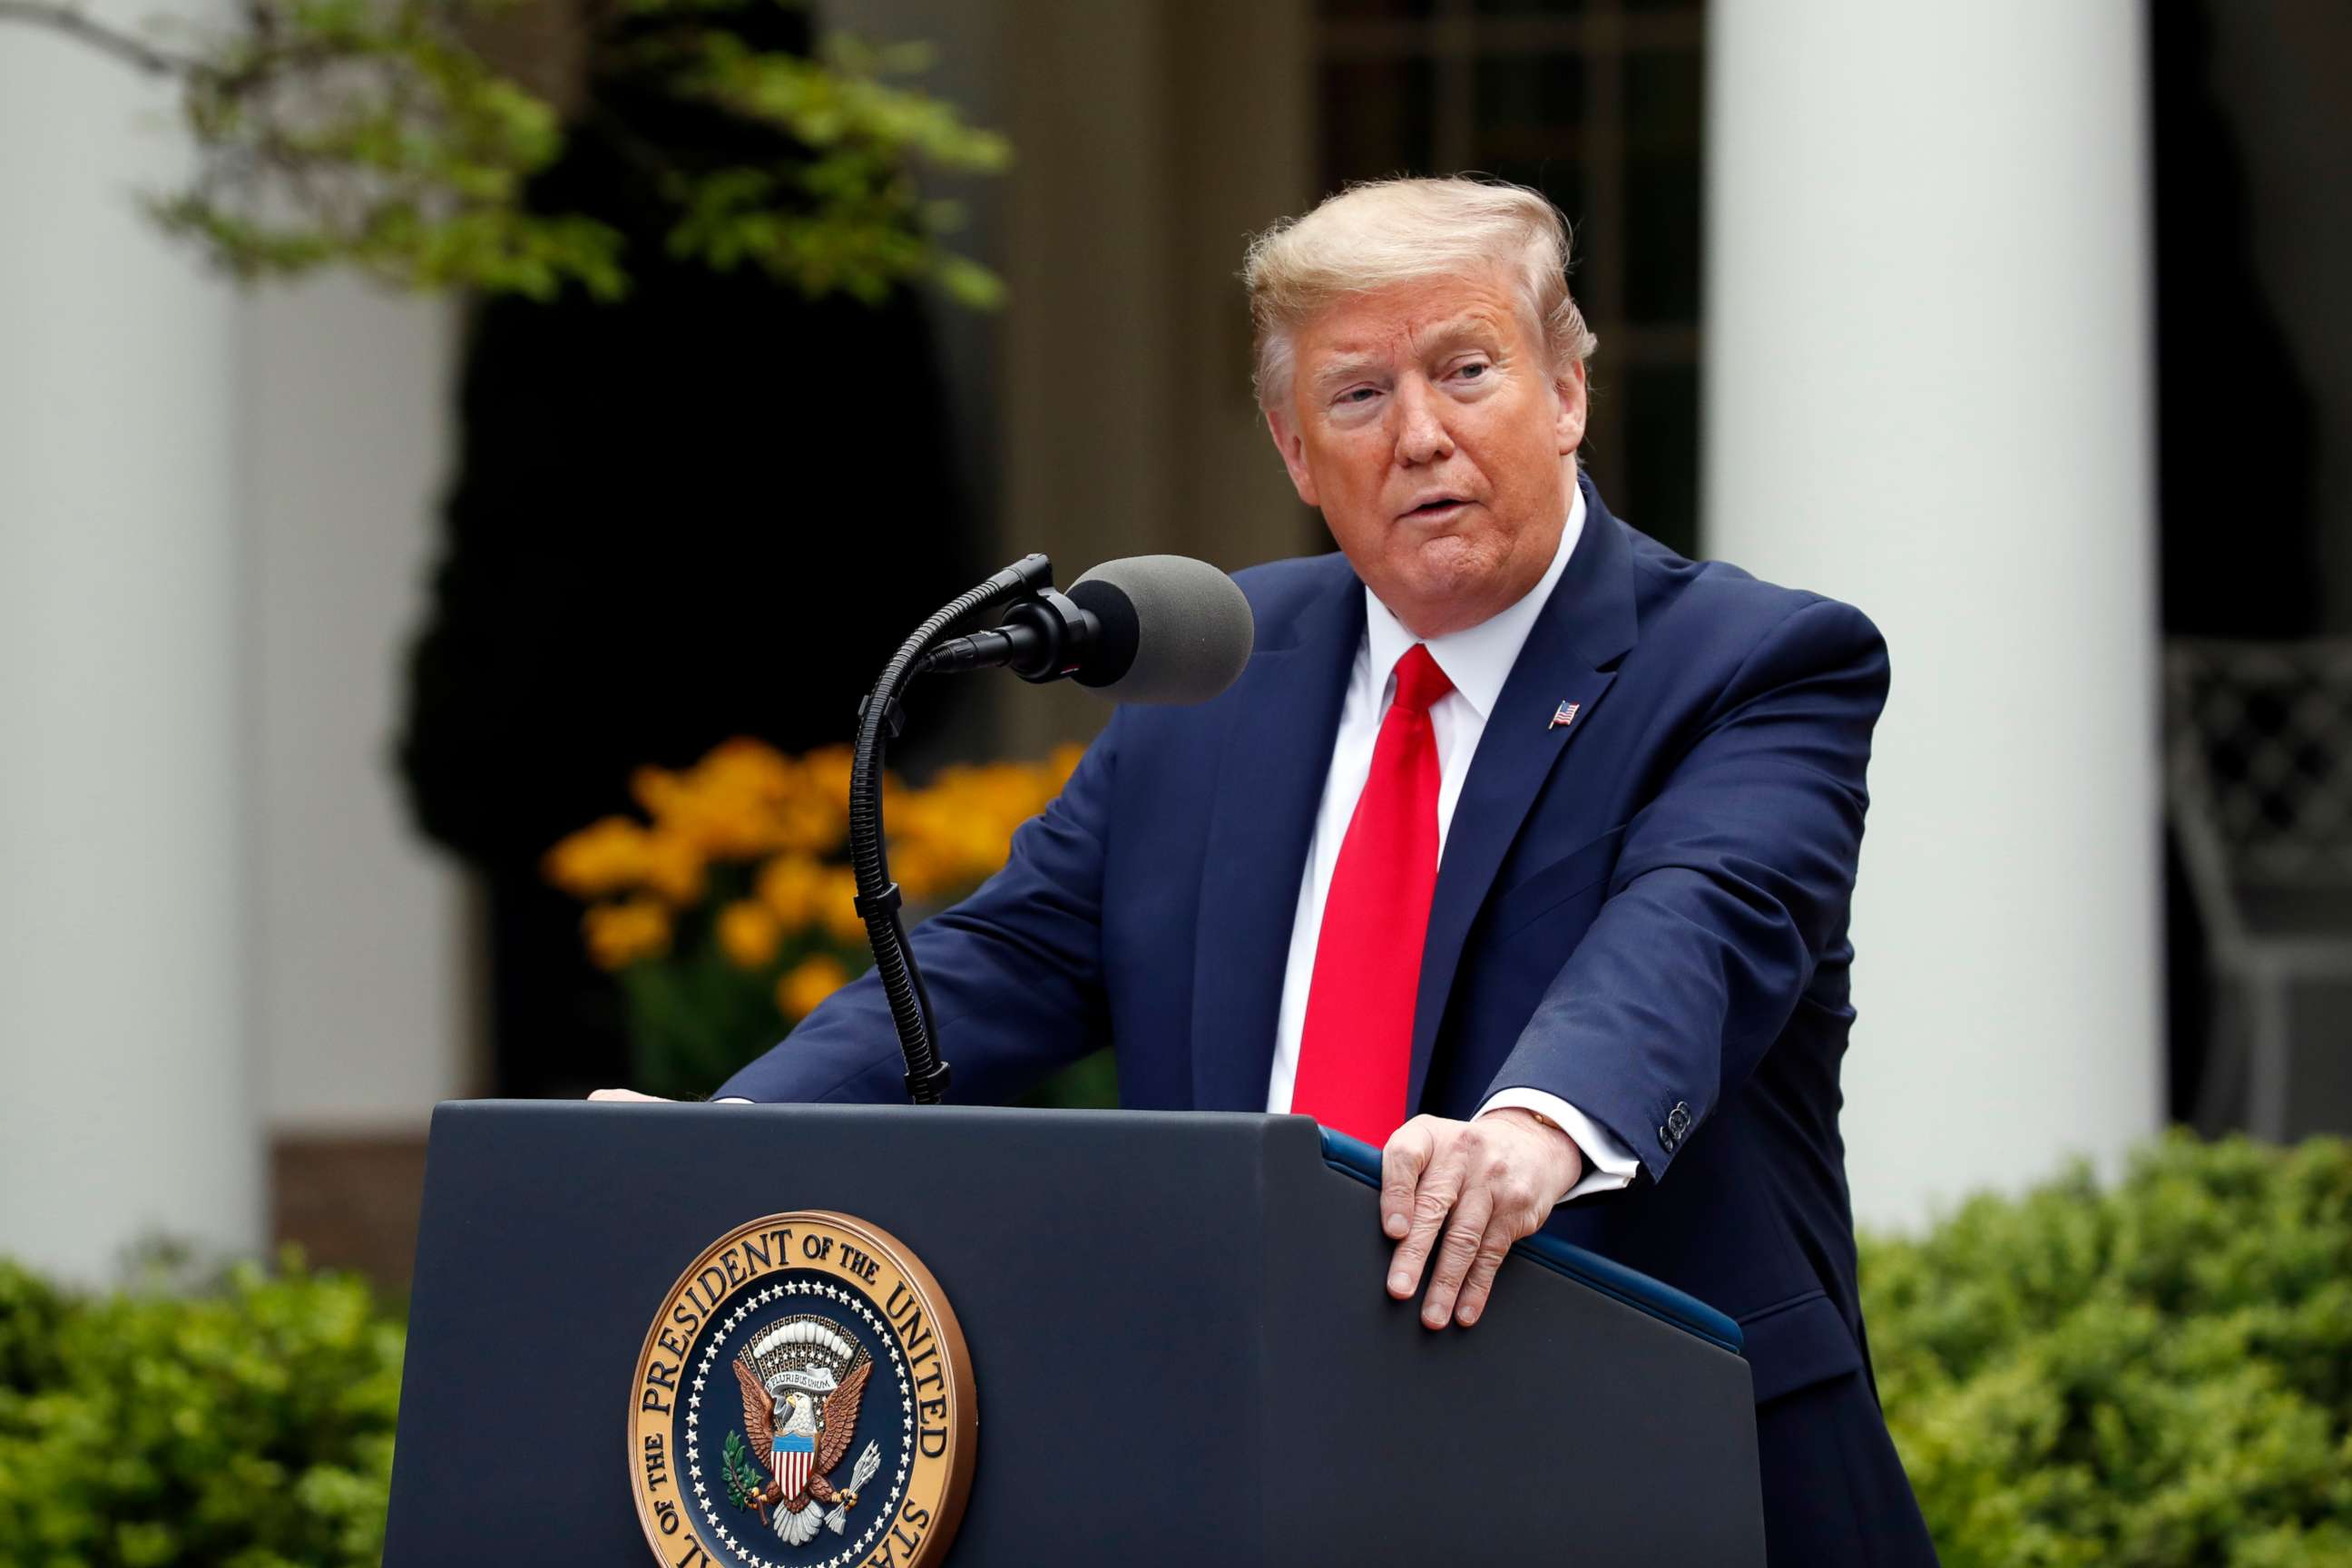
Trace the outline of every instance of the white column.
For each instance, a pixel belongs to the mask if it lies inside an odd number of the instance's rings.
[[[1979,0],[1967,6],[1867,0],[1723,0],[1710,11],[1705,532],[1707,552],[1861,605],[1888,637],[1894,687],[1871,769],[1872,803],[1854,913],[1856,1029],[1845,1068],[1844,1134],[1857,1215],[1866,1222],[1913,1224],[1969,1190],[2042,1178],[2078,1151],[2106,1162],[2159,1123],[2158,881],[2146,55],[2137,0]]]
[[[87,1278],[108,1271],[126,1242],[162,1234],[215,1247],[250,1248],[262,1236],[261,1158],[244,1019],[247,910],[240,784],[241,534],[237,498],[237,302],[232,290],[154,235],[134,208],[136,193],[170,188],[186,159],[168,91],[83,45],[19,25],[0,28],[0,1253]],[[107,5],[108,20],[135,26],[146,6]]]
[[[404,713],[406,653],[425,614],[451,446],[448,416],[457,325],[448,300],[395,297],[345,275],[257,290],[244,310],[244,479],[251,567],[248,796],[254,804],[251,1034],[268,1131],[306,1136],[423,1134],[432,1104],[474,1087],[461,868],[413,833],[392,752]]]

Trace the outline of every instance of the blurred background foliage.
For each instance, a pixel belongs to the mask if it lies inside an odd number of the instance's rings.
[[[380,1562],[404,1332],[358,1279],[308,1272],[290,1256],[275,1276],[246,1264],[212,1281],[191,1282],[183,1269],[148,1265],[136,1287],[103,1297],[68,1294],[0,1259],[0,1561],[32,1568],[150,1568],[166,1563],[226,1568],[357,1568]]]
[[[2319,1139],[2288,1149],[2176,1135],[2145,1149],[2120,1183],[2104,1188],[2083,1171],[2015,1199],[1979,1197],[1916,1239],[1864,1238],[1862,1277],[1879,1391],[1947,1568],[2319,1568],[2352,1561],[2352,1142]],[[403,1336],[398,1318],[352,1279],[308,1272],[292,1259],[272,1278],[247,1267],[199,1287],[159,1270],[119,1294],[79,1297],[0,1263],[0,1560],[90,1568],[214,1563],[239,1568],[355,1568],[379,1558]]]
[[[1866,1238],[1862,1252],[1863,1298],[1880,1394],[1895,1439],[1947,1568],[2307,1568],[2352,1563],[2352,1142],[2316,1139],[2286,1150],[2238,1139],[2209,1144],[2179,1132],[2143,1150],[2121,1183],[2104,1191],[2084,1169],[2014,1201],[1980,1196],[1916,1239]]]
[[[122,31],[76,0],[0,0],[0,23],[52,27],[177,86],[195,166],[184,189],[150,195],[151,214],[239,279],[266,280],[345,268],[397,290],[460,290],[467,302],[458,451],[425,617],[410,647],[397,762],[415,828],[475,870],[483,893],[492,1081],[505,1093],[572,1095],[624,1075],[633,1017],[730,1000],[723,983],[682,1000],[666,970],[615,984],[583,961],[567,904],[537,874],[544,847],[569,826],[626,804],[617,786],[641,761],[676,766],[739,731],[794,750],[845,738],[857,694],[904,631],[975,577],[973,497],[957,470],[926,299],[988,310],[1003,298],[998,278],[947,243],[964,216],[924,180],[1004,170],[1010,144],[916,86],[930,49],[821,33],[804,0],[252,0],[218,29],[170,21]],[[801,668],[776,619],[788,607],[814,668]],[[887,499],[866,493],[865,476],[889,473]]]
[[[272,279],[345,265],[398,289],[466,289],[548,300],[570,283],[606,300],[626,293],[635,266],[626,232],[593,210],[548,210],[527,200],[530,181],[556,163],[575,123],[623,131],[633,159],[667,211],[666,253],[725,272],[750,266],[814,299],[839,291],[873,302],[909,280],[932,279],[969,304],[994,305],[1002,289],[991,272],[940,242],[961,220],[954,205],[924,199],[915,167],[992,174],[1010,158],[1003,138],[963,124],[955,109],[906,84],[930,63],[920,45],[877,48],[840,35],[810,51],[803,37],[774,31],[769,17],[785,0],[254,0],[236,27],[205,31],[184,22],[132,35],[110,28],[77,4],[0,0],[0,20],[58,27],[182,88],[182,117],[200,156],[185,188],[150,198],[152,216],[241,279]],[[766,146],[695,152],[635,132],[598,87],[623,80],[646,92],[775,132]],[[585,94],[559,81],[534,86],[502,70],[483,47],[520,11],[561,5],[584,59]]]
[[[823,44],[805,8],[776,0],[639,0],[575,11],[572,0],[537,0],[488,16],[484,26],[557,25],[562,45],[527,37],[506,49],[520,60],[560,60],[539,94],[564,112],[562,147],[520,190],[519,211],[554,220],[590,219],[619,236],[630,289],[621,300],[571,275],[546,297],[514,291],[477,296],[467,325],[456,473],[447,488],[428,605],[409,650],[396,761],[415,828],[470,868],[482,892],[492,1082],[505,1094],[568,1096],[628,1079],[633,996],[581,952],[577,905],[541,874],[547,847],[582,824],[630,809],[626,782],[641,764],[681,771],[731,735],[796,752],[847,741],[858,696],[905,631],[980,574],[976,502],[957,468],[925,277],[968,301],[992,292],[947,262],[917,183],[924,164],[1001,163],[1002,142],[964,138],[953,111],[881,80],[920,55]]]

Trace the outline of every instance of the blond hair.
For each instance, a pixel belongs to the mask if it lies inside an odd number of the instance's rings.
[[[1500,269],[1513,274],[1528,323],[1549,348],[1556,372],[1588,361],[1598,343],[1568,289],[1570,234],[1558,209],[1534,190],[1504,182],[1452,177],[1392,179],[1352,184],[1300,217],[1283,219],[1252,238],[1243,268],[1255,331],[1255,387],[1261,408],[1287,402],[1294,361],[1293,333],[1307,321],[1341,298],[1396,284]]]

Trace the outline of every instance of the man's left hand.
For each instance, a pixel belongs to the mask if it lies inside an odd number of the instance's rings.
[[[1510,1107],[1465,1121],[1424,1115],[1409,1120],[1389,1141],[1384,1151],[1381,1215],[1385,1235],[1397,1240],[1386,1288],[1398,1300],[1411,1299],[1434,1250],[1435,1258],[1421,1314],[1424,1326],[1435,1330],[1453,1321],[1468,1327],[1481,1316],[1501,1261],[1512,1245],[1541,1227],[1556,1205],[1582,1177],[1583,1154],[1568,1134],[1528,1110]]]

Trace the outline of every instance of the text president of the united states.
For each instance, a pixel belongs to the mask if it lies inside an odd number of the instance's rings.
[[[1232,689],[1197,709],[1119,708],[1055,804],[1017,835],[1006,870],[914,935],[961,1100],[1001,1100],[1106,1040],[1115,1047],[1123,1102],[1138,1107],[1299,1111],[1385,1147],[1381,1222],[1396,1243],[1384,1286],[1435,1330],[1477,1322],[1509,1245],[1540,1227],[1678,1286],[1742,1321],[1754,1381],[1770,1560],[1776,1564],[1914,1563],[1934,1557],[1875,1403],[1855,1289],[1853,1237],[1838,1122],[1840,1066],[1850,1030],[1848,912],[1862,841],[1869,743],[1889,682],[1885,644],[1857,609],[1677,556],[1612,516],[1580,464],[1593,341],[1568,289],[1566,226],[1538,194],[1471,180],[1399,180],[1353,188],[1255,239],[1244,269],[1256,332],[1257,395],[1297,493],[1324,515],[1339,552],[1244,571],[1257,647]],[[884,1001],[870,980],[845,989],[719,1093],[760,1100],[895,1100],[903,1076]],[[1769,473],[1735,504],[1775,507]]]

